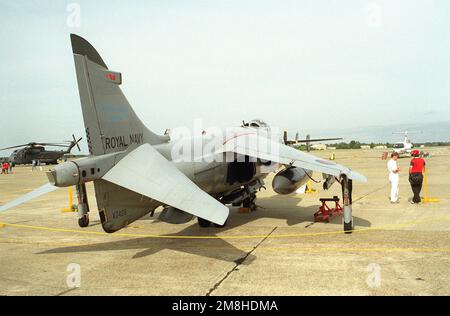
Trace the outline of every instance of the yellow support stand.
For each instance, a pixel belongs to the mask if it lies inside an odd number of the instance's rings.
[[[423,176],[423,182],[424,192],[424,196],[422,199],[422,203],[437,202],[441,201],[440,200],[435,198],[431,198],[428,196],[427,179],[426,173],[426,169],[424,169]]]
[[[307,189],[306,187],[305,193],[315,193],[318,191],[314,189],[312,187],[312,182],[310,179],[307,184]]]
[[[73,187],[69,187],[68,189],[69,195],[69,207],[61,210],[63,212],[75,212],[77,211],[73,204]]]

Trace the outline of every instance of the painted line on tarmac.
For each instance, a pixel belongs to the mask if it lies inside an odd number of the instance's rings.
[[[70,247],[87,246],[93,244],[91,243],[78,243],[58,242],[50,242],[32,241],[13,239],[0,238],[0,244],[26,244],[42,246],[63,246]]]
[[[212,236],[178,235],[163,235],[143,234],[119,233],[109,234],[105,232],[86,231],[71,229],[57,228],[42,226],[37,226],[14,224],[0,222],[0,224],[9,227],[29,229],[58,232],[74,233],[88,235],[94,235],[114,237],[142,237],[160,239],[244,239],[265,238],[267,235],[216,235]],[[364,228],[353,230],[352,233],[389,230],[408,227],[417,224],[429,223],[446,220],[450,220],[450,215],[441,217],[431,218],[425,220],[418,220],[375,227]],[[271,235],[266,238],[293,238],[315,236],[345,234],[343,230],[332,231],[312,233],[286,234]]]
[[[244,250],[247,251],[246,255],[234,261],[235,265],[231,270],[227,272],[223,278],[222,278],[211,287],[206,294],[206,296],[211,296],[212,293],[217,290],[224,281],[234,272],[239,270],[239,266],[243,264],[248,257],[270,236],[277,228],[276,225],[266,236],[266,237],[261,240],[253,247],[249,250]]]
[[[263,248],[258,248],[258,252],[262,251],[265,252],[283,252],[281,251],[290,252],[296,251],[301,252],[442,252],[446,253],[450,252],[450,248],[357,248],[359,247],[353,248],[312,248],[314,247],[306,248],[301,248],[303,247],[297,248],[290,247],[280,248],[276,247],[272,248]]]
[[[369,192],[362,196],[353,200],[352,203],[353,204],[355,204],[361,200],[387,187],[390,184],[384,184],[384,185],[374,190]]]

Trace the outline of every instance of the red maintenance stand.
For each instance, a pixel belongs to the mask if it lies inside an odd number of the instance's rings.
[[[332,198],[321,198],[322,205],[319,209],[314,215],[314,221],[317,222],[329,222],[329,220],[332,216],[341,215],[343,214],[343,210],[339,203],[339,199],[336,195]],[[327,202],[335,202],[335,206],[334,208],[330,208],[327,204]]]

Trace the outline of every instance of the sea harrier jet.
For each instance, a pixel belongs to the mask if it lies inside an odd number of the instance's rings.
[[[159,207],[164,206],[159,218],[169,223],[184,223],[196,216],[201,227],[214,226],[222,227],[226,224],[229,213],[228,204],[252,208],[258,191],[264,186],[264,178],[270,173],[276,171],[272,184],[273,190],[279,194],[290,194],[310,179],[314,171],[323,174],[323,186],[326,190],[336,181],[341,184],[344,198],[344,231],[349,232],[353,229],[351,206],[352,180],[367,182],[364,176],[346,167],[302,152],[284,144],[282,136],[275,137],[269,126],[263,120],[254,120],[224,131],[206,129],[197,134],[176,136],[174,131],[159,136],[148,129],[136,115],[120,88],[122,77],[120,72],[110,70],[95,48],[82,37],[72,34],[71,40],[87,142],[90,153],[88,157],[66,162],[55,167],[47,173],[49,183],[26,195],[0,207],[2,211],[61,187],[76,186],[78,197],[78,210],[79,226],[86,227],[89,221],[89,206],[85,183],[93,181],[99,213],[103,229],[109,233],[115,232]]]

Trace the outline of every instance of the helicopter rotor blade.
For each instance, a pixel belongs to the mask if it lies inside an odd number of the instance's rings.
[[[82,139],[82,137],[77,140],[74,135],[73,133],[72,135],[74,143],[77,147],[80,152],[81,150],[79,144],[79,143]]]
[[[5,150],[17,148],[27,146],[29,146],[29,144],[22,144],[24,145],[19,145],[5,148],[1,148],[0,151]]]
[[[67,144],[63,144],[49,143],[41,143],[37,145],[47,146],[58,147],[68,147],[68,145]]]
[[[67,147],[70,145],[59,143],[46,143],[34,142],[30,142],[30,143],[13,146],[4,148],[1,148],[0,151],[17,148],[31,146],[31,147],[38,146],[44,146],[63,147]],[[82,139],[78,140],[79,141]]]

